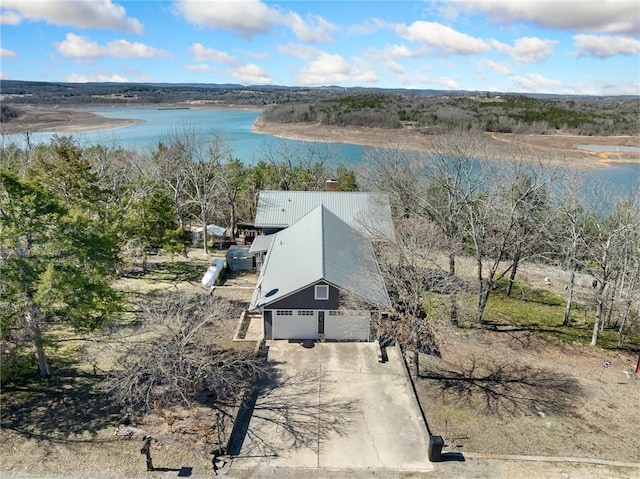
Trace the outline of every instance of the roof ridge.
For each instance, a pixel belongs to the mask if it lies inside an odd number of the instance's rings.
[[[322,258],[321,262],[322,264],[322,268],[321,275],[323,280],[326,280],[326,249],[325,244],[326,240],[325,223],[325,214],[328,210],[322,202],[321,202],[319,206],[321,209],[320,213],[321,215],[320,220],[321,236],[322,234],[321,244]]]

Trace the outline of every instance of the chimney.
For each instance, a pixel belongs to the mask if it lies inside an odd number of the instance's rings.
[[[330,179],[326,181],[325,190],[327,192],[334,192],[338,191],[338,184],[337,180],[333,179]]]

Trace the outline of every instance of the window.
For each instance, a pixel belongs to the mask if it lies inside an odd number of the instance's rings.
[[[329,316],[340,316],[344,315],[344,311],[336,310],[330,310],[329,312]]]
[[[277,310],[276,313],[276,315],[281,316],[292,316],[293,314],[294,313],[290,310]]]
[[[329,298],[329,286],[327,285],[316,285],[315,288],[315,300],[328,300]]]
[[[314,311],[310,310],[301,310],[297,311],[297,313],[298,316],[312,316],[314,315]]]

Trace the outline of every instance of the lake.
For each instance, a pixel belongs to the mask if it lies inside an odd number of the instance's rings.
[[[315,148],[328,153],[333,162],[357,166],[362,160],[366,147],[362,146],[338,143],[321,143],[281,139],[273,136],[254,133],[251,127],[260,114],[261,110],[219,109],[160,109],[156,107],[106,107],[86,109],[101,116],[112,118],[137,119],[142,122],[112,129],[72,134],[83,145],[102,144],[116,144],[126,149],[149,150],[156,148],[159,141],[170,143],[172,138],[187,130],[194,130],[206,137],[214,133],[220,134],[232,151],[233,156],[248,164],[253,164],[262,159],[268,158],[268,150],[277,151],[286,148],[292,153]],[[640,182],[640,164],[622,164],[614,166],[585,171],[587,181],[614,185],[623,191],[630,193],[638,190]],[[31,138],[32,143],[48,143],[55,133],[32,133]],[[8,135],[1,138],[4,144],[12,142],[23,145],[25,141],[24,135]]]
[[[206,137],[215,133],[220,134],[232,151],[233,156],[246,163],[253,164],[265,157],[265,151],[284,145],[292,151],[313,146],[312,142],[280,139],[273,136],[254,133],[251,127],[260,114],[261,110],[219,109],[164,109],[156,107],[122,107],[118,108],[90,108],[86,110],[104,117],[141,120],[141,122],[110,129],[75,133],[73,135],[82,145],[103,144],[116,144],[126,149],[149,151],[156,148],[160,140],[170,144],[171,139],[182,132],[194,130]],[[335,160],[351,164],[359,162],[366,147],[335,143],[323,144],[314,143],[328,149]],[[31,133],[32,144],[48,143],[56,133]],[[3,140],[6,143],[13,141],[24,146],[24,135],[7,135]]]

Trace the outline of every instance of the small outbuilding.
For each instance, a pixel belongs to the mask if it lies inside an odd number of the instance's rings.
[[[231,245],[226,253],[226,264],[231,272],[246,271],[253,271],[255,268],[255,263],[254,254],[250,252],[250,245]]]

